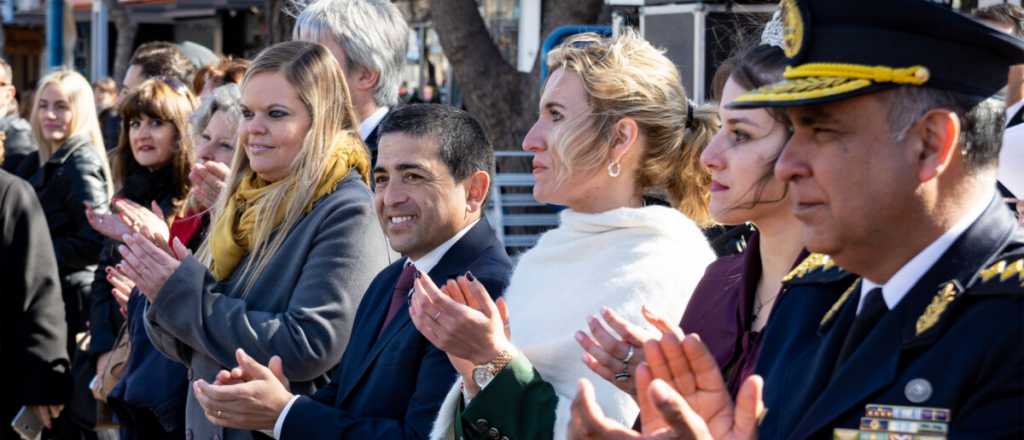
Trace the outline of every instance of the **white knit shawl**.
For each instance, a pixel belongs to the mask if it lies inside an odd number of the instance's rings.
[[[649,328],[641,314],[641,304],[677,323],[695,287],[714,255],[700,229],[679,211],[664,207],[655,206],[640,208],[621,208],[597,214],[586,214],[568,210],[561,212],[561,225],[542,236],[534,248],[522,255],[506,292],[513,345],[526,356],[544,380],[550,383],[558,396],[554,439],[566,439],[571,403],[576,394],[576,382],[583,376],[594,384],[598,402],[606,415],[630,426],[640,411],[628,394],[622,392],[593,372],[582,361],[582,350],[574,339],[574,332],[587,329],[587,317],[599,314],[603,306],[607,306],[632,322]],[[448,394],[434,425],[430,439],[453,438],[453,423],[461,392],[461,378]]]

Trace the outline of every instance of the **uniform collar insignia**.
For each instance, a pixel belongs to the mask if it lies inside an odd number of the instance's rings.
[[[839,269],[831,258],[825,254],[812,253],[802,261],[788,274],[782,279],[782,283],[786,283],[804,278],[812,274],[826,272],[834,268]]]
[[[919,336],[933,327],[939,320],[948,307],[957,297],[960,291],[956,282],[951,281],[944,284],[937,294],[933,297],[932,301],[918,319],[915,326],[916,331],[915,336]]]
[[[858,278],[839,298],[831,307],[823,317],[820,322],[820,327],[823,327],[830,323],[838,313],[851,295],[861,286],[861,278]]]

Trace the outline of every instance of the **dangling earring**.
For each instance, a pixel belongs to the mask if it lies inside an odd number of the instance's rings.
[[[607,171],[609,176],[614,178],[619,176],[621,172],[621,165],[617,162],[611,162],[608,166]]]

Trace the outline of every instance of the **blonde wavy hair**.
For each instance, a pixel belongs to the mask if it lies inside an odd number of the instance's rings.
[[[30,119],[30,123],[33,135],[39,147],[39,163],[41,168],[63,143],[50,142],[43,138],[38,108],[41,95],[47,87],[52,86],[58,87],[67,97],[72,115],[70,123],[70,128],[67,138],[74,136],[84,136],[89,140],[90,146],[101,160],[108,193],[112,194],[114,190],[107,154],[97,116],[93,91],[91,85],[81,74],[69,69],[61,68],[46,75],[40,80],[34,95]]]
[[[289,230],[302,218],[308,205],[313,201],[318,184],[330,171],[324,159],[337,149],[342,156],[339,160],[349,164],[359,172],[364,182],[368,184],[370,162],[368,150],[357,133],[358,125],[347,85],[340,66],[331,53],[321,44],[299,41],[278,43],[262,51],[252,63],[246,73],[241,86],[243,97],[251,78],[263,74],[281,74],[294,89],[311,117],[311,125],[293,162],[287,179],[291,179],[290,184],[279,186],[257,201],[253,208],[256,212],[250,256],[242,268],[242,280],[247,280],[244,292],[248,291],[256,280],[254,275],[262,272],[283,243]],[[214,217],[210,223],[215,225],[242,182],[252,171],[246,151],[250,136],[241,129],[232,163],[232,172],[213,209]],[[200,249],[197,256],[208,268],[212,265],[209,234]],[[272,220],[282,206],[285,214],[279,228]]]
[[[647,140],[637,175],[637,185],[645,194],[664,192],[673,206],[702,226],[712,224],[708,208],[711,175],[699,163],[700,153],[720,127],[714,108],[690,106],[677,67],[659,50],[633,32],[628,30],[613,38],[605,38],[593,33],[579,34],[571,37],[548,54],[547,62],[550,72],[561,68],[575,73],[581,78],[591,112],[566,121],[556,133],[552,148],[561,158],[560,180],[576,173],[592,173],[604,168],[612,158],[615,124],[623,118],[634,119]]]

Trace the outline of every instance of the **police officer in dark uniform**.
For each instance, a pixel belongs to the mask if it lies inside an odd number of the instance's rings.
[[[710,354],[694,335],[685,336],[679,348],[668,335],[660,342],[665,360],[651,354],[658,346],[644,345],[651,374],[674,387],[652,387],[645,422],[686,438],[853,439],[1024,438],[1024,233],[996,192],[996,164],[1001,145],[1004,109],[993,97],[1005,84],[1008,66],[1024,62],[1024,42],[966,18],[941,5],[923,0],[783,0],[784,50],[790,61],[782,82],[748,92],[729,105],[739,108],[783,107],[795,129],[776,165],[775,174],[787,182],[796,217],[801,221],[805,246],[813,253],[788,276],[765,332],[757,372],[742,385],[734,405]],[[574,405],[573,438],[626,438],[589,406],[584,392]]]
[[[733,107],[784,107],[796,131],[776,164],[776,174],[787,181],[808,249],[816,253],[793,272],[768,326],[757,371],[764,377],[764,403],[768,409],[758,431],[763,438],[1022,438],[1024,427],[1024,234],[996,193],[996,167],[1004,118],[1001,104],[992,98],[1005,84],[1008,66],[1024,62],[1024,43],[936,4],[921,0],[784,0],[785,50],[791,61],[783,82],[740,96]]]

